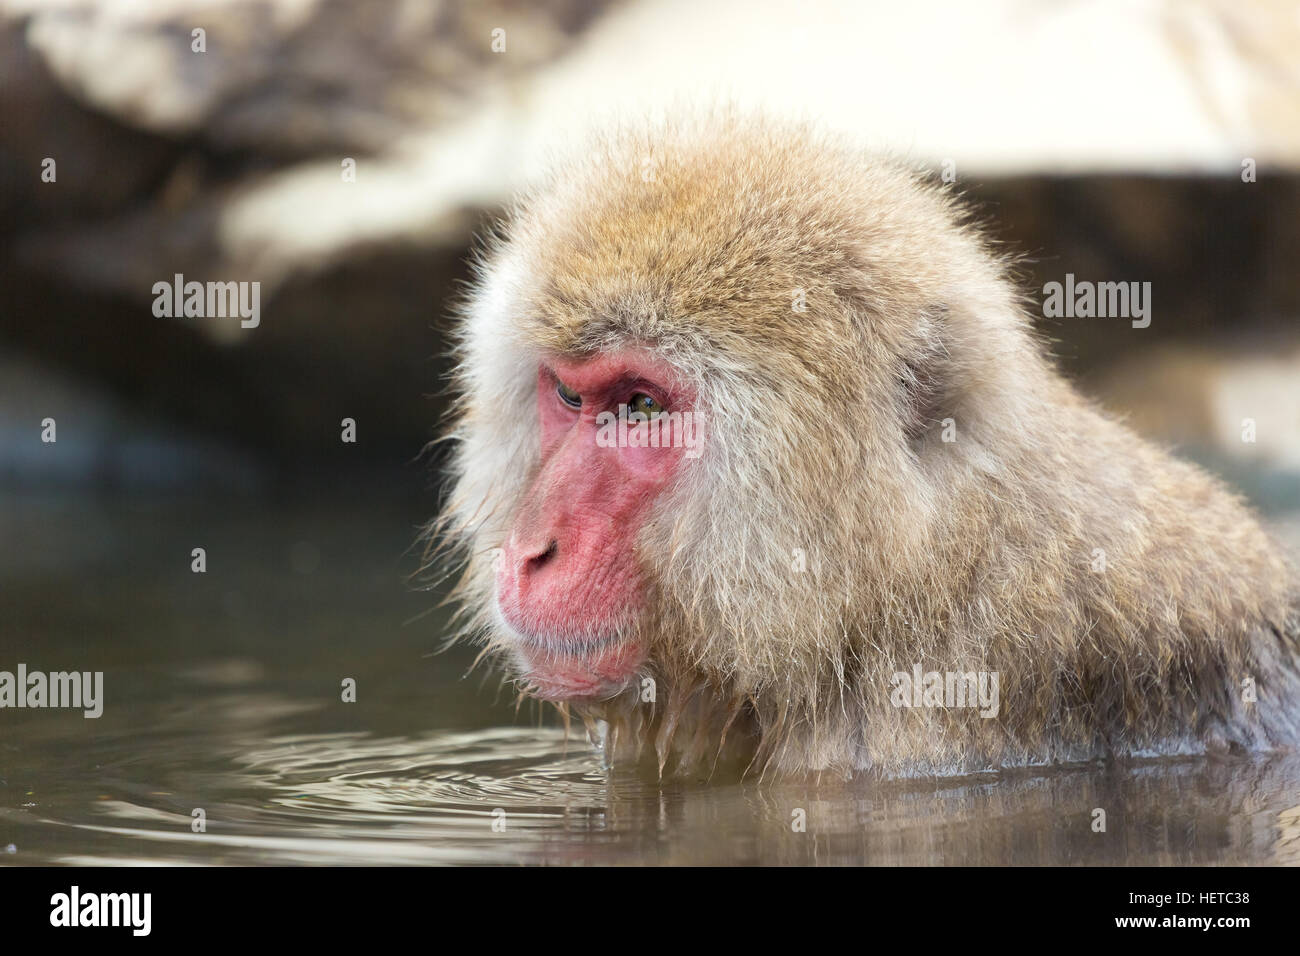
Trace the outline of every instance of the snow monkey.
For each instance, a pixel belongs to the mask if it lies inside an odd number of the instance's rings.
[[[1152,446],[1072,390],[1032,331],[1006,258],[995,253],[946,187],[802,126],[730,115],[611,133],[564,162],[518,201],[477,257],[477,279],[459,311],[451,492],[430,533],[465,564],[455,595],[466,632],[530,694],[578,714],[602,733],[608,759],[657,761],[661,773],[712,766],[721,752],[760,773],[952,774],[1002,767],[1158,754],[1199,754],[1287,748],[1300,738],[1300,594],[1293,569],[1244,504],[1214,478]]]

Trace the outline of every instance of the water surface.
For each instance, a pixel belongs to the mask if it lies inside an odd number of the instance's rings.
[[[0,863],[612,864],[1183,864],[1300,863],[1300,758],[1162,760],[912,781],[661,779],[641,771],[607,771],[580,730],[568,736],[540,706],[515,704],[490,676],[467,672],[473,655],[461,649],[435,654],[448,624],[433,595],[410,588],[408,547],[421,514],[398,507],[358,509],[355,499],[272,506],[226,502],[76,501],[42,497],[10,502],[0,515],[0,669],[104,670],[106,701],[98,721],[68,711],[0,710]],[[208,572],[192,574],[190,551],[206,547]],[[342,679],[356,680],[357,702],[341,701]],[[1093,831],[1095,807],[1106,810],[1106,832]],[[202,809],[206,832],[193,832],[194,810]]]

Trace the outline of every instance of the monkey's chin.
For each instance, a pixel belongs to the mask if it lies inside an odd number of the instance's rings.
[[[530,695],[544,700],[559,701],[605,700],[619,695],[630,685],[644,662],[645,656],[638,641],[617,636],[594,639],[558,639],[530,637],[515,632],[514,656],[520,673],[520,681]]]

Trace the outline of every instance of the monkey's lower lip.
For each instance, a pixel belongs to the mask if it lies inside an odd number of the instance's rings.
[[[518,649],[524,680],[533,695],[546,700],[598,700],[615,696],[624,689],[640,667],[644,659],[639,645],[634,641],[615,635],[576,640],[522,639]]]

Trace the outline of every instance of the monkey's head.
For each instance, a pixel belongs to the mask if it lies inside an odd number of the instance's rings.
[[[606,716],[623,707],[679,712],[690,706],[748,710],[761,726],[810,715],[870,665],[854,635],[923,595],[951,454],[936,452],[940,423],[1036,354],[1017,343],[1025,333],[1000,270],[942,192],[906,171],[800,129],[727,118],[612,137],[555,169],[547,181],[521,201],[486,247],[459,324],[454,489],[439,530],[462,549],[468,565],[458,593],[473,631],[511,665],[524,688],[542,698],[577,702]],[[1003,411],[1031,410],[1033,396],[1000,397]]]

